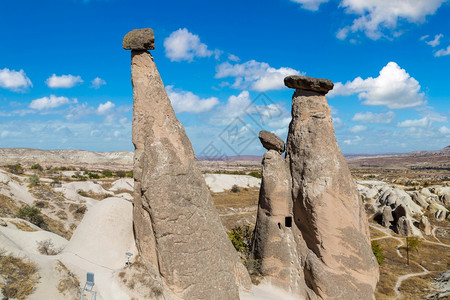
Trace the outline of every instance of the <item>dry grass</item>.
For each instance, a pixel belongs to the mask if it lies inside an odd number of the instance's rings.
[[[2,194],[0,194],[0,217],[14,217],[18,212],[20,208],[21,204],[22,203],[18,203],[11,198]]]
[[[375,228],[371,227],[369,228],[370,230],[370,235],[371,239],[379,238],[381,237],[385,237],[386,235],[385,233]]]
[[[422,272],[422,269],[417,266],[413,264],[407,265],[406,262],[406,257],[402,258],[398,256],[395,250],[399,243],[396,239],[389,238],[378,240],[378,242],[384,250],[384,255],[385,259],[384,263],[380,267],[380,280],[377,286],[375,294],[377,299],[391,299],[396,296],[394,289],[396,283],[399,277],[406,274],[411,273],[417,273]]]
[[[163,299],[163,289],[160,282],[156,281],[156,276],[152,275],[151,270],[144,264],[142,260],[138,257],[130,266],[124,269],[118,273],[118,276],[122,282],[127,288],[131,290],[138,291],[139,295],[145,297],[145,299]]]
[[[237,192],[226,191],[221,193],[211,193],[214,202],[217,209],[223,208],[234,207],[232,208],[254,206],[258,204],[259,192],[259,188],[248,188],[246,189],[242,188]]]
[[[70,229],[66,229],[65,225],[62,221],[54,219],[45,215],[43,215],[43,217],[47,227],[46,229],[49,231],[61,236],[68,240],[70,240],[71,237],[73,233],[73,230],[69,228]]]
[[[91,198],[97,200],[102,200],[109,197],[113,197],[114,195],[110,193],[94,193],[90,191],[87,192],[82,190],[77,190],[77,193],[82,196],[85,197]]]
[[[22,258],[15,257],[10,254],[6,256],[5,251],[0,249],[0,288],[2,291],[4,299],[14,298],[20,300],[24,299],[33,292],[38,282],[39,278],[36,264]]]
[[[55,268],[59,273],[61,278],[58,283],[57,287],[59,292],[64,295],[65,299],[75,300],[80,299],[81,295],[80,286],[80,282],[76,275],[69,270],[59,259]]]
[[[37,231],[36,229],[32,227],[26,222],[22,220],[11,220],[8,222],[14,225],[20,230],[29,232],[33,232]]]

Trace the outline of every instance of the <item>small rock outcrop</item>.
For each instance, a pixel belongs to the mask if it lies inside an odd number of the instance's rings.
[[[299,76],[290,76],[285,79],[285,85],[296,89],[292,102],[292,120],[290,124],[286,147],[286,159],[271,149],[264,155],[262,184],[260,194],[253,254],[261,259],[263,268],[270,276],[273,283],[289,285],[289,290],[295,297],[310,299],[373,299],[375,287],[378,280],[378,265],[371,250],[368,223],[359,194],[344,158],[336,142],[330,110],[325,95],[333,86],[332,81]]]
[[[424,233],[426,235],[431,235],[432,233],[432,228],[431,224],[426,216],[422,216],[420,220],[419,227]]]
[[[197,166],[192,146],[183,127],[177,119],[152,56],[145,50],[154,48],[154,38],[152,29],[131,30],[125,37],[123,43],[124,49],[131,49],[132,64],[131,68],[133,91],[133,143],[135,147],[134,164],[135,191],[134,196],[134,214],[133,218],[136,243],[141,256],[150,268],[159,273],[163,280],[175,295],[183,299],[239,299],[238,285],[250,286],[249,276],[227,236],[221,223],[202,175]]]
[[[382,226],[389,228],[392,224],[390,223],[394,221],[394,220],[391,207],[389,206],[385,206],[382,213],[382,218],[381,223],[382,221]]]
[[[264,148],[268,150],[274,150],[281,154],[285,151],[285,145],[284,141],[277,136],[275,134],[268,131],[263,130],[259,132],[259,138]]]

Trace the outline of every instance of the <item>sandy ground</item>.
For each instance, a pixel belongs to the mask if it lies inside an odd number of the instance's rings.
[[[246,175],[240,175],[218,174],[203,174],[207,185],[212,192],[222,192],[226,190],[230,190],[234,184],[243,188],[250,187],[260,187],[261,179]]]

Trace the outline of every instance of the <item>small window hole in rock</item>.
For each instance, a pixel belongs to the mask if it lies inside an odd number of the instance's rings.
[[[287,216],[286,218],[285,216],[285,227],[289,228],[292,227],[292,218],[291,216]]]

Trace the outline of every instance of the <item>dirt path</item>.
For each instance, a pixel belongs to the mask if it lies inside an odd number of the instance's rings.
[[[419,264],[412,262],[415,264],[420,267],[423,271],[424,272],[416,273],[410,273],[399,277],[396,284],[394,288],[395,293],[396,291],[397,297],[393,300],[401,299],[402,294],[401,293],[399,290],[400,287],[403,281],[416,276],[421,276],[426,275],[430,273],[431,272]]]

